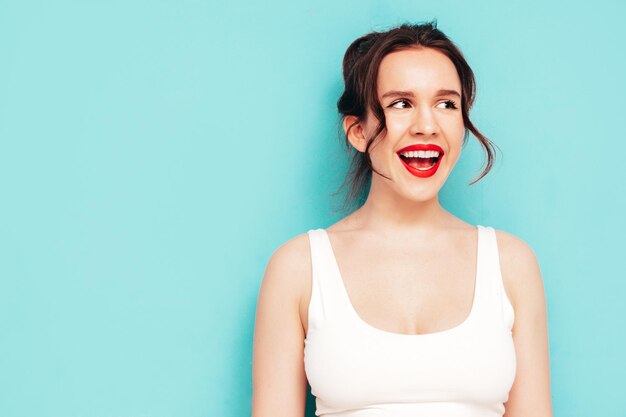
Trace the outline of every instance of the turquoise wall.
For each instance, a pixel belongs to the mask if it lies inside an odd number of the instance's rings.
[[[624,192],[626,140],[624,130],[626,6],[618,0],[552,2],[532,1],[323,0],[258,2],[252,1],[0,1],[0,415],[4,417],[238,417],[250,414],[252,339],[257,292],[268,257],[283,242],[312,228],[326,227],[341,217],[329,195],[339,186],[346,167],[334,104],[341,90],[340,63],[347,44],[362,33],[400,23],[438,18],[439,26],[462,47],[477,75],[480,94],[473,114],[477,125],[501,147],[500,159],[490,176],[473,187],[466,185],[480,169],[481,151],[472,140],[441,195],[444,206],[468,222],[489,225],[519,235],[533,247],[542,266],[548,300],[554,409],[557,416],[626,416],[626,398],[623,394],[626,269],[623,260],[626,202]]]

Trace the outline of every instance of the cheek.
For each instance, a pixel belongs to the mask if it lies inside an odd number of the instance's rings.
[[[465,129],[462,123],[454,123],[450,124],[446,130],[446,136],[448,147],[448,162],[454,165],[458,160],[460,156],[462,149],[463,144],[463,140],[465,133]]]
[[[461,147],[463,143],[465,134],[465,129],[462,127],[455,131],[455,133],[452,139],[456,147]]]
[[[391,115],[386,117],[386,128],[388,135],[393,136],[401,135],[409,129],[411,124],[411,120],[409,114],[405,115]]]
[[[450,145],[456,148],[461,146],[463,142],[463,139],[465,135],[465,128],[461,118],[458,120],[448,124],[446,131],[447,131],[447,135]]]
[[[377,166],[380,167],[380,163],[384,163],[380,160],[386,158],[388,153],[389,153],[387,148],[389,143],[388,139],[387,135],[376,138],[372,144],[369,151],[371,160],[375,167]]]

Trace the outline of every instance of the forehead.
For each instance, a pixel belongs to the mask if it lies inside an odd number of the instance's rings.
[[[392,52],[384,57],[380,64],[377,81],[379,96],[390,90],[412,91],[417,95],[427,95],[442,89],[454,89],[461,92],[461,83],[455,67],[451,60],[441,52],[430,48],[411,48]]]

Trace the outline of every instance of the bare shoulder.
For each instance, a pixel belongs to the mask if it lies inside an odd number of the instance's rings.
[[[522,239],[510,233],[500,230],[496,230],[496,235],[500,257],[501,265],[506,264],[515,264],[512,266],[521,266],[530,263],[536,263],[536,257],[534,252],[530,246]]]
[[[500,230],[496,230],[496,236],[498,247],[501,271],[506,292],[517,312],[519,303],[526,303],[527,298],[536,300],[543,298],[543,284],[540,270],[536,255],[532,248],[522,239],[512,234]]]
[[[271,287],[276,291],[280,291],[290,299],[299,303],[308,283],[307,277],[310,276],[311,262],[309,239],[307,233],[303,233],[289,240],[276,249],[269,259],[263,280],[262,286]]]
[[[305,263],[310,263],[310,245],[308,235],[307,233],[303,233],[289,240],[276,249],[271,256],[268,265],[277,268],[283,269],[283,268],[295,270],[296,272],[309,268]]]
[[[303,359],[304,352],[302,347],[305,335],[299,311],[303,282],[303,275],[308,269],[308,237],[304,234],[291,239],[276,249],[269,259],[260,288],[256,312],[253,355],[253,383],[252,416],[270,416],[303,415],[305,410],[307,385]]]

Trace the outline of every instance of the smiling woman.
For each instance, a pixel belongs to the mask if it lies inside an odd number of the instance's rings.
[[[349,142],[358,151],[357,155],[367,155],[369,164],[375,167],[377,173],[390,181],[388,185],[396,187],[405,186],[407,190],[420,191],[411,177],[394,173],[394,169],[401,168],[398,159],[410,174],[425,179],[439,173],[434,179],[438,184],[426,183],[431,194],[421,197],[430,200],[443,184],[458,160],[465,132],[460,100],[461,82],[453,63],[444,54],[435,49],[414,47],[393,51],[384,56],[380,63],[376,86],[381,95],[377,104],[381,109],[382,116],[368,115],[361,116],[346,114],[344,120]],[[406,136],[424,135],[425,143],[411,143],[399,149],[399,145],[407,143]],[[385,134],[378,133],[383,119]],[[358,122],[364,118],[364,123]],[[433,140],[435,136],[440,140]]]
[[[475,128],[468,115],[476,94],[473,74],[461,52],[434,24],[404,25],[385,32],[373,32],[354,41],[345,53],[343,69],[345,89],[338,103],[348,146],[354,156],[345,184],[350,187],[347,204],[366,194],[365,203],[329,228],[310,230],[290,240],[275,251],[268,264],[259,294],[254,341],[253,388],[253,417],[303,416],[308,382],[316,398],[317,416],[366,417],[494,417],[551,416],[546,310],[542,278],[533,251],[517,237],[482,225],[471,225],[443,209],[437,195],[456,164],[470,132],[479,140],[487,155],[487,163],[478,180],[488,173],[494,157],[492,143]]]

